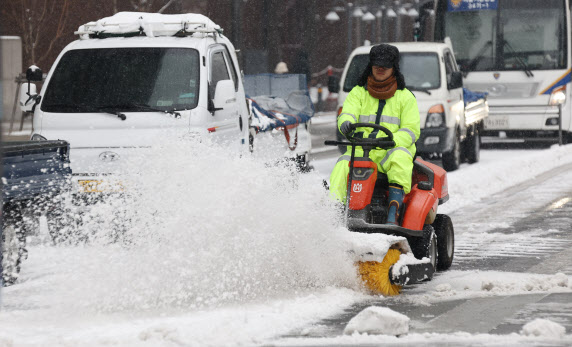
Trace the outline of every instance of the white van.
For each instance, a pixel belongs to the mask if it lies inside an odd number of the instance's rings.
[[[480,141],[479,131],[482,127],[483,120],[488,114],[488,106],[485,99],[469,103],[464,103],[462,75],[457,66],[450,42],[445,43],[423,42],[408,42],[404,43],[388,43],[400,49],[400,70],[405,78],[406,87],[415,95],[420,113],[421,127],[421,134],[416,143],[417,154],[426,159],[440,158],[445,169],[449,171],[457,169],[463,160],[473,163],[479,161]],[[342,74],[339,87],[338,108],[338,115],[341,110],[345,99],[350,91],[357,83],[360,76],[369,62],[369,53],[372,46],[361,46],[352,52]],[[336,92],[334,87],[331,91]]]
[[[158,136],[196,133],[208,136],[238,153],[246,153],[251,149],[254,133],[249,131],[251,118],[234,46],[222,33],[222,29],[208,18],[198,14],[167,15],[150,13],[121,12],[109,17],[80,26],[77,32],[79,39],[69,44],[59,55],[48,74],[40,93],[36,94],[34,84],[24,84],[22,88],[22,111],[34,112],[32,140],[66,139],[71,145],[71,164],[74,178],[81,192],[100,192],[99,184],[106,180],[105,176],[120,173],[122,162],[137,149],[151,146]],[[299,146],[298,151],[303,151],[305,146]],[[29,75],[42,75],[31,71]],[[300,132],[306,131],[302,125]],[[288,144],[284,142],[285,151]]]

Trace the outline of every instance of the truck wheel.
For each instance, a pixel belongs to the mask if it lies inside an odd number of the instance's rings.
[[[433,224],[437,238],[437,270],[443,271],[448,269],[451,267],[454,255],[454,228],[450,217],[443,214],[437,214],[436,218]]]
[[[27,251],[25,248],[26,242],[26,238],[23,220],[19,207],[8,206],[4,208],[2,236],[2,252],[0,257],[1,261],[1,269],[3,286],[8,286],[15,283],[19,275],[21,262],[27,258]]]
[[[437,266],[437,255],[438,257],[437,246],[438,244],[436,235],[434,229],[432,225],[426,224],[423,229],[423,238],[409,238],[409,243],[411,247],[412,251],[414,255],[417,259],[429,258],[432,265],[435,270]]]
[[[468,135],[465,144],[465,157],[467,162],[471,164],[480,161],[480,136],[478,128],[476,125],[472,125],[473,131]]]
[[[456,133],[454,145],[451,152],[443,153],[442,158],[443,168],[447,171],[453,171],[458,169],[461,163],[461,148],[460,139],[458,133]]]

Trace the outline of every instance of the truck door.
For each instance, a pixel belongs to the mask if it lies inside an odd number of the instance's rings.
[[[211,112],[215,125],[208,130],[218,137],[224,137],[229,134],[229,139],[235,138],[240,133],[239,124],[239,118],[237,94],[238,88],[238,80],[229,56],[224,45],[213,45],[209,51],[209,78],[208,95],[209,103],[212,107]],[[233,81],[234,89],[231,96],[230,94],[225,104],[214,110],[213,100],[214,100],[217,83],[224,80],[229,80]]]
[[[460,87],[450,89],[449,86],[451,82],[453,72],[458,72],[459,70],[453,55],[450,50],[446,49],[444,52],[445,68],[446,75],[448,88],[447,106],[450,111],[452,116],[459,120],[460,123],[461,135],[464,136],[466,129],[465,125],[464,112],[463,91],[462,86]]]

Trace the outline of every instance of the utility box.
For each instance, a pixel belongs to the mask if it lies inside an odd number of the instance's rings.
[[[0,36],[0,77],[2,88],[1,118],[3,133],[9,128],[9,124],[12,120],[12,115],[16,100],[15,99],[18,87],[15,81],[16,77],[22,72],[22,41],[20,37],[16,36]],[[20,110],[16,107],[14,123],[19,124],[21,116]]]

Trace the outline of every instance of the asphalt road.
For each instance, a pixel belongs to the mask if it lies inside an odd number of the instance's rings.
[[[572,277],[572,183],[572,165],[565,165],[521,184],[510,188],[478,203],[455,211],[450,215],[454,223],[456,236],[455,259],[450,271],[483,271],[552,275],[559,272]],[[341,335],[350,319],[367,307],[375,305],[388,307],[411,318],[410,333],[450,333],[460,331],[472,333],[501,334],[518,333],[532,317],[549,319],[564,326],[567,334],[572,334],[572,294],[550,292],[516,295],[498,295],[486,297],[443,300],[429,305],[421,305],[407,300],[407,296],[426,292],[430,282],[404,289],[403,295],[393,298],[375,298],[349,307],[343,314],[333,317],[326,317],[315,325],[319,329],[312,329],[311,337],[331,337]],[[335,133],[335,114],[323,114],[316,118],[312,126],[314,152],[311,157],[318,162],[334,162],[339,154],[335,148],[327,149],[322,145],[324,140],[332,138]],[[437,273],[434,279],[446,279],[450,272]],[[294,331],[286,337],[301,336],[300,331]],[[483,237],[483,235],[498,235],[494,237]]]

